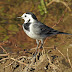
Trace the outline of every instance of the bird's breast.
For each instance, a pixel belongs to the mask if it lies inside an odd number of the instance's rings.
[[[23,29],[26,34],[31,38],[36,39],[40,39],[40,36],[36,35],[33,30],[33,25],[29,23],[30,24],[23,24]]]

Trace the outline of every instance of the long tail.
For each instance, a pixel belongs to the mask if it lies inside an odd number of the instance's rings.
[[[58,34],[61,34],[72,35],[72,34],[67,33],[63,32],[58,32]]]

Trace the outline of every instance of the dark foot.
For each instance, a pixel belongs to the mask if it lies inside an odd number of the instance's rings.
[[[42,45],[39,49],[43,49]]]
[[[36,57],[36,56],[38,52],[34,52],[36,53],[32,56],[35,57]]]

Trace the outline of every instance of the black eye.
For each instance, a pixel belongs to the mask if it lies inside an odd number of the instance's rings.
[[[26,14],[25,17],[27,17]]]

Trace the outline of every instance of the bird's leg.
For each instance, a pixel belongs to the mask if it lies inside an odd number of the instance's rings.
[[[43,48],[43,44],[44,42],[42,38],[41,40],[41,44],[40,49]]]
[[[39,46],[39,42],[36,38],[36,40],[37,46],[36,51],[37,54],[37,50]]]
[[[43,48],[42,53],[43,55],[45,52],[45,51],[43,47],[44,39],[41,39],[41,44],[40,49]]]
[[[37,54],[37,50],[39,46],[39,40],[36,39],[37,46],[36,51],[34,56],[35,58]]]

